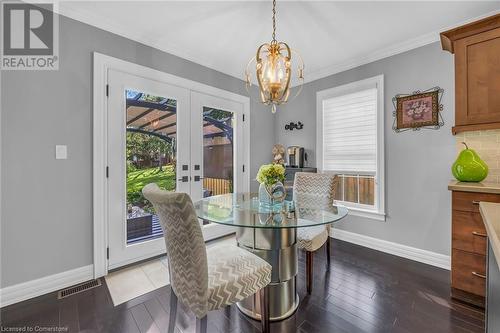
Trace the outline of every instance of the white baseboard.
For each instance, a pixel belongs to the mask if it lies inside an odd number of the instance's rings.
[[[67,271],[33,280],[0,289],[0,307],[2,307],[26,300],[65,288],[77,284],[93,279],[94,271],[93,265],[86,266]]]
[[[387,241],[347,231],[339,229],[333,228],[331,233],[333,238],[359,245],[394,255],[445,269],[450,270],[451,264],[450,256],[445,255],[397,243]]]

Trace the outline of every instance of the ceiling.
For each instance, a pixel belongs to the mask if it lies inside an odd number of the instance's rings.
[[[310,81],[439,40],[438,32],[493,13],[500,11],[500,1],[393,2],[377,1],[365,2],[353,1],[347,2],[319,1],[277,1],[277,39],[285,41],[302,55],[306,65],[305,70],[306,81]],[[271,1],[151,1],[72,1],[59,3],[59,11],[64,15],[132,39],[241,79],[248,61],[254,54],[258,45],[271,40]]]

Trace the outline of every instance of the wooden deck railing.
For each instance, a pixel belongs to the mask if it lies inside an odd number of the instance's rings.
[[[339,179],[337,190],[335,194],[335,199],[337,200],[350,202],[367,205],[374,205],[375,189],[375,183],[374,176],[368,175],[349,175],[345,174],[343,175],[338,175]]]
[[[217,178],[204,178],[203,181],[203,185],[204,189],[210,191],[210,195],[218,195],[222,194],[231,193],[231,180],[227,179]]]

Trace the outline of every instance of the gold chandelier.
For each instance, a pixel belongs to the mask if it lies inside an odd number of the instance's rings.
[[[296,97],[301,91],[304,79],[304,64],[300,55],[289,47],[287,43],[276,41],[276,0],[273,0],[273,10],[272,18],[273,26],[272,39],[270,43],[265,43],[258,47],[256,54],[249,62],[246,68],[245,72],[247,91],[251,85],[251,76],[249,68],[253,62],[255,62],[256,76],[259,87],[261,102],[267,105],[271,105],[272,114],[276,112],[276,106],[287,102],[290,95],[290,84],[292,76],[292,52],[297,55],[298,61],[297,77],[300,87],[294,97]]]

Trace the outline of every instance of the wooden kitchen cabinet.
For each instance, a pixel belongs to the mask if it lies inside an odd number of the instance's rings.
[[[453,298],[484,308],[486,289],[486,266],[487,236],[486,229],[479,211],[479,202],[493,202],[500,203],[500,184],[487,185],[480,183],[469,183],[451,182],[449,188],[452,192],[452,219],[451,280],[451,294]]]
[[[500,128],[500,14],[475,22],[441,33],[441,41],[443,49],[455,54],[455,125],[452,129],[453,134],[464,131],[495,129]]]

